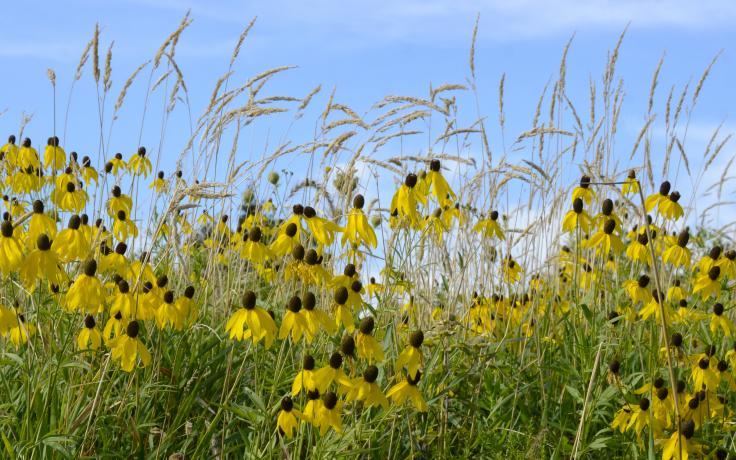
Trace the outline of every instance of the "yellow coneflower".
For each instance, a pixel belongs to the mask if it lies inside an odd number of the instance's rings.
[[[54,136],[49,138],[44,151],[44,168],[50,168],[55,171],[64,168],[66,163],[66,154],[63,148],[59,146],[59,141],[58,137]]]
[[[51,240],[55,237],[57,233],[56,221],[44,213],[44,203],[38,199],[33,202],[33,212],[30,218],[29,223],[28,231],[26,234],[26,240],[29,247],[36,243],[38,237],[42,234],[46,234]]]
[[[263,309],[256,306],[256,294],[252,291],[248,291],[243,296],[242,307],[231,316],[226,325],[226,330],[229,334],[230,338],[240,340],[244,338],[251,338],[254,344],[264,339],[266,349],[271,347],[277,332],[275,323],[270,314]]]
[[[710,318],[710,329],[712,333],[716,333],[720,329],[726,335],[724,336],[730,337],[733,329],[733,324],[728,317],[724,316],[724,307],[722,303],[719,302],[714,304]]]
[[[607,255],[612,249],[615,255],[623,251],[624,245],[618,236],[613,233],[616,227],[616,221],[609,218],[604,224],[603,228],[593,235],[587,243],[587,247],[594,248],[596,249],[596,254]]]
[[[367,316],[361,320],[356,341],[358,356],[366,360],[371,364],[375,362],[381,363],[384,359],[384,354],[383,349],[376,339],[371,335],[375,326],[375,322],[372,316]]]
[[[721,274],[720,267],[713,265],[706,273],[702,273],[695,281],[693,288],[693,294],[701,293],[702,300],[706,300],[710,296],[716,297],[720,294],[721,288],[721,282],[720,278]]]
[[[85,350],[89,349],[96,350],[101,346],[102,341],[102,337],[100,333],[96,328],[96,321],[92,315],[87,315],[84,320],[84,326],[77,336],[77,344],[80,350]]]
[[[373,229],[370,225],[367,218],[363,212],[365,200],[362,194],[357,194],[353,201],[353,209],[348,213],[346,225],[341,239],[341,243],[344,247],[347,241],[357,245],[364,243],[366,246],[377,247],[377,238]]]
[[[399,405],[403,404],[407,399],[411,400],[416,410],[420,412],[425,412],[428,410],[428,406],[418,389],[417,385],[421,378],[421,373],[417,372],[414,376],[407,375],[405,379],[388,390],[386,394],[386,397],[392,400],[394,404]]]
[[[346,401],[362,401],[365,407],[382,406],[384,410],[388,409],[388,399],[382,392],[376,381],[379,373],[378,368],[374,365],[369,365],[365,370],[362,376],[352,380],[352,385],[346,396]]]
[[[319,408],[315,411],[313,418],[314,425],[318,427],[321,435],[324,436],[330,428],[334,429],[337,432],[342,432],[342,427],[341,412],[342,404],[338,399],[337,395],[333,392],[326,392],[322,398],[322,403]]]
[[[108,345],[111,347],[111,357],[113,361],[120,361],[121,369],[127,372],[132,372],[139,357],[143,367],[148,366],[151,362],[152,358],[150,353],[142,342],[138,338],[140,325],[136,320],[127,323],[125,335],[124,333],[111,340]]]
[[[407,368],[408,374],[411,378],[415,377],[419,371],[422,365],[423,357],[420,347],[422,346],[424,339],[424,335],[421,330],[417,330],[410,335],[409,340],[409,344],[401,353],[398,357],[396,363],[396,368],[398,369]]]
[[[146,178],[152,169],[152,165],[150,160],[146,156],[146,148],[141,146],[136,153],[132,155],[127,164],[129,171],[134,175],[141,175]]]
[[[691,420],[682,423],[679,431],[674,431],[670,437],[664,442],[663,447],[662,460],[687,460],[690,454],[700,455],[702,451],[701,447],[695,442],[690,439],[694,436],[695,427],[695,423]]]
[[[677,267],[689,267],[691,262],[691,253],[687,246],[690,238],[689,229],[686,228],[678,234],[677,238],[673,242],[662,254],[662,258],[665,263],[669,263]]]
[[[676,220],[683,216],[684,212],[681,206],[678,202],[681,196],[679,192],[675,191],[670,194],[665,198],[660,199],[657,211],[661,215],[666,219]]]
[[[314,386],[323,394],[330,386],[334,382],[338,384],[341,391],[344,392],[350,389],[351,383],[349,379],[341,368],[343,363],[343,356],[338,352],[334,352],[330,357],[328,365],[313,372],[312,379]]]
[[[279,332],[279,339],[286,339],[290,334],[293,342],[299,341],[303,335],[307,335],[309,328],[306,318],[301,312],[302,308],[302,302],[301,298],[297,296],[293,296],[288,302],[286,311],[283,318]]]
[[[590,188],[591,179],[588,175],[583,175],[580,180],[579,185],[573,190],[572,195],[572,201],[574,202],[575,199],[580,198],[584,200],[588,205],[590,205],[595,195],[593,191]]]
[[[120,241],[126,241],[130,238],[136,238],[138,235],[138,229],[135,223],[131,220],[126,212],[122,210],[118,211],[115,219],[113,223],[113,235]]]
[[[573,201],[573,205],[571,210],[567,212],[563,220],[563,231],[567,232],[574,233],[577,228],[579,228],[586,233],[590,230],[590,224],[591,220],[589,215],[583,210],[583,201],[581,198],[577,198]]]
[[[61,285],[66,279],[66,275],[60,267],[60,261],[56,253],[50,251],[52,243],[46,234],[40,234],[37,238],[35,245],[36,249],[32,250],[20,268],[20,276],[26,288],[33,292],[37,280],[47,280],[50,284]]]
[[[647,212],[651,212],[656,207],[662,203],[662,201],[667,199],[670,192],[671,186],[670,181],[664,181],[660,186],[658,193],[653,194],[647,197],[645,201],[645,207]]]
[[[0,226],[0,271],[5,278],[12,272],[16,271],[19,267],[23,259],[23,253],[22,246],[15,234],[15,229],[13,225],[10,221],[4,220]]]
[[[81,224],[81,219],[79,215],[72,215],[69,220],[67,229],[61,230],[52,243],[52,248],[59,256],[62,261],[69,262],[75,260],[84,259],[90,251],[89,243],[84,233],[80,230]]]
[[[94,259],[88,259],[83,265],[83,271],[74,282],[67,293],[65,299],[65,305],[68,310],[72,311],[76,310],[91,314],[95,314],[99,312],[103,303],[103,293],[102,286],[99,280],[96,276],[97,264]]]
[[[652,299],[652,295],[648,287],[650,280],[649,276],[645,275],[641,275],[637,280],[628,280],[624,282],[624,288],[634,304],[639,303],[646,304]]]
[[[498,223],[499,213],[494,210],[489,215],[487,219],[481,220],[474,225],[472,231],[478,233],[482,233],[485,238],[491,239],[495,237],[503,241],[505,237],[503,232]]]
[[[311,355],[305,355],[303,362],[302,369],[297,374],[292,384],[292,388],[291,392],[292,396],[297,396],[303,389],[306,391],[315,390],[316,388],[313,378],[314,373],[315,361]]]
[[[32,143],[30,138],[25,138],[20,149],[18,153],[18,166],[23,169],[30,168],[39,169],[41,165],[40,166],[40,161],[39,156],[36,149],[32,147]]]
[[[292,398],[286,395],[280,402],[281,410],[277,418],[277,425],[280,432],[288,438],[292,438],[299,425],[297,418],[301,418],[302,416],[300,412],[294,408]]]
[[[636,174],[634,170],[630,170],[627,177],[622,185],[622,194],[627,195],[631,194],[635,194],[639,192],[639,183],[636,178]]]
[[[406,219],[412,228],[418,228],[420,220],[419,214],[417,210],[418,203],[426,204],[426,199],[423,194],[417,192],[417,187],[418,179],[416,174],[410,173],[392,197],[390,208],[392,213],[396,213],[399,216]]]
[[[441,162],[437,158],[430,161],[430,169],[426,176],[426,182],[432,195],[437,199],[438,203],[442,206],[446,205],[454,201],[457,197],[450,187],[447,181],[441,173]]]

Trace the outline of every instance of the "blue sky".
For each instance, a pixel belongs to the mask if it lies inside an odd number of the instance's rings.
[[[622,148],[627,157],[634,137],[644,122],[650,82],[658,60],[665,53],[657,99],[660,108],[671,85],[694,84],[715,54],[723,52],[707,83],[692,119],[688,140],[693,152],[702,151],[713,129],[723,122],[723,134],[734,130],[736,60],[736,4],[727,0],[696,2],[683,0],[571,1],[430,0],[353,2],[349,1],[275,1],[73,0],[61,2],[15,2],[5,5],[0,25],[4,31],[0,54],[3,63],[0,132],[16,132],[22,111],[35,114],[26,131],[40,145],[53,131],[53,112],[46,68],[53,68],[58,76],[57,132],[61,131],[64,109],[79,56],[98,21],[102,31],[101,54],[114,39],[112,100],[123,82],[138,64],[151,57],[188,9],[194,21],[183,35],[176,56],[187,82],[195,118],[207,104],[215,81],[226,70],[232,48],[243,28],[254,16],[259,16],[235,67],[235,78],[241,82],[265,69],[283,64],[299,67],[274,79],[270,93],[303,96],[318,84],[324,85],[318,104],[322,108],[331,89],[336,87],[336,99],[363,113],[385,94],[426,95],[430,83],[464,83],[468,73],[468,53],[475,16],[480,13],[476,60],[481,112],[495,122],[497,115],[497,87],[502,73],[506,75],[506,117],[511,138],[530,127],[537,100],[546,82],[556,79],[562,47],[575,34],[568,60],[568,90],[572,100],[586,107],[589,78],[600,79],[608,52],[625,26],[631,24],[622,48],[618,71],[626,83],[626,100],[622,117]],[[98,136],[97,103],[89,67],[74,90],[65,147],[96,158]],[[126,157],[136,149],[144,100],[143,79],[132,86],[110,141],[111,151],[122,151]],[[162,168],[170,171],[189,130],[185,111],[178,109],[168,124]],[[262,130],[273,144],[288,132],[298,137],[312,132],[312,121],[288,128],[289,119],[275,118]],[[161,117],[151,110],[143,127],[142,145],[158,144]],[[241,159],[261,156],[263,139],[255,135],[242,141]]]

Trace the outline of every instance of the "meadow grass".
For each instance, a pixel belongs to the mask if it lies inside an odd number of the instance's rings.
[[[621,145],[619,125],[625,90],[615,68],[623,35],[609,54],[602,77],[590,81],[590,99],[576,107],[566,91],[568,44],[563,50],[558,76],[542,92],[529,128],[517,135],[507,133],[503,75],[497,88],[498,114],[480,114],[480,82],[476,78],[474,29],[467,81],[432,86],[426,95],[388,95],[363,114],[317,87],[304,96],[267,95],[269,82],[292,69],[286,65],[243,79],[233,71],[254,21],[239,36],[226,72],[216,81],[207,106],[195,116],[175,48],[190,22],[188,14],[152,57],[133,70],[113,96],[113,46],[104,47],[97,27],[77,66],[57,134],[64,140],[68,119],[82,116],[72,103],[75,87],[91,74],[97,94],[99,153],[88,162],[100,175],[93,183],[83,160],[66,154],[64,164],[29,168],[18,148],[33,126],[24,118],[14,142],[2,147],[7,213],[0,248],[2,273],[0,427],[4,458],[654,458],[669,453],[711,456],[732,452],[734,390],[730,320],[736,271],[732,223],[717,228],[708,217],[721,208],[732,157],[716,183],[703,183],[706,173],[725,151],[729,137],[715,132],[701,161],[687,153],[687,128],[715,59],[695,84],[658,96],[657,85],[662,62],[655,68],[641,130],[630,145]],[[392,399],[386,409],[351,400],[336,381],[327,388],[337,393],[340,431],[301,419],[291,438],[276,423],[307,354],[322,368],[340,351],[343,371],[357,386],[369,365],[376,363],[381,394],[406,380],[407,369],[396,361],[415,339],[422,330],[419,392],[426,405]],[[228,324],[248,302],[243,295],[250,290],[280,329],[293,297],[315,293],[316,307],[335,322],[340,286],[351,290],[358,303],[349,311],[350,325],[320,326],[307,338],[271,338],[264,318],[239,329]],[[51,244],[65,282],[54,284],[46,270],[25,278],[23,268],[42,244],[33,239],[33,201],[42,201],[57,233],[77,214],[87,214],[83,248],[66,258],[67,246]],[[161,124],[158,145],[147,145],[146,156],[125,153],[117,170],[112,132],[131,87],[138,82],[147,85],[140,131]],[[117,337],[136,339],[151,352],[151,362],[135,360],[131,371],[122,368],[117,343],[105,339],[98,349],[80,349],[78,338],[94,317],[97,331],[114,319],[122,279],[134,298],[132,310],[123,312]],[[244,156],[240,135],[276,117],[293,123],[312,116],[314,138],[304,141],[285,139]],[[373,334],[386,357],[380,362],[350,352],[366,316],[374,318]],[[99,308],[85,309],[71,288],[89,275],[92,258],[103,290]],[[173,170],[163,172],[158,189],[148,190],[163,164],[170,130],[189,135]],[[665,194],[657,207],[644,204],[666,179],[681,187],[683,216],[670,216],[664,207],[678,201]],[[358,209],[376,233],[376,244],[361,236],[343,246],[341,235]],[[583,208],[596,222],[563,230],[563,221],[585,189],[596,195]],[[302,228],[283,254],[257,254],[284,234],[289,221]],[[687,226],[692,263],[677,265],[664,254],[679,243]],[[127,215],[109,211],[114,185],[134,203]],[[621,237],[624,251],[594,245],[596,234]],[[646,272],[645,299],[633,299],[626,280],[636,285]],[[696,388],[698,364],[706,359],[706,388]],[[700,287],[716,265],[721,268],[706,296]],[[309,401],[305,392],[292,396],[293,408],[302,412]],[[638,259],[627,249],[644,234],[647,240]],[[128,244],[121,263],[108,258],[122,240]],[[664,130],[664,152],[653,147],[655,128]],[[87,190],[80,206],[63,198],[77,190]],[[171,115],[183,112],[189,126],[170,126]],[[148,176],[131,166],[144,158],[152,163]],[[456,198],[449,200],[436,175],[445,176]],[[678,282],[683,289],[684,304],[667,292]],[[710,201],[697,217],[694,203],[705,195]],[[646,316],[653,290],[664,296]],[[19,258],[6,249],[13,238],[21,246]],[[57,75],[49,70],[56,114]],[[603,232],[612,215],[620,219],[614,232]],[[477,223],[498,227],[504,235],[484,231]],[[293,205],[316,208],[317,220]],[[119,230],[134,221],[139,236]],[[325,236],[331,222],[338,227],[334,240]],[[715,316],[726,318],[726,326],[711,327]],[[726,307],[722,315],[711,314],[717,302]],[[621,430],[611,426],[618,415],[625,420]],[[41,163],[49,148],[37,147]],[[641,192],[624,193],[633,182]],[[692,410],[695,398],[707,409]],[[681,444],[666,451],[672,438]],[[625,182],[631,169],[637,180]]]

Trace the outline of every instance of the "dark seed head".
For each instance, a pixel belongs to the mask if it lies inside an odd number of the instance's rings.
[[[654,388],[657,389],[663,387],[664,383],[664,379],[660,377],[656,377],[653,383]]]
[[[671,185],[669,181],[665,181],[660,185],[659,192],[662,195],[668,195],[670,191],[671,187]]]
[[[712,266],[708,272],[708,277],[713,281],[717,280],[720,275],[721,270],[719,266]]]
[[[585,189],[589,188],[591,182],[591,178],[589,176],[585,175],[583,175],[580,180],[580,184],[579,182],[580,187]]]
[[[430,161],[430,170],[435,172],[439,172],[441,168],[441,165],[440,160],[436,159],[434,159]]]
[[[604,227],[604,233],[609,235],[612,234],[616,226],[616,222],[612,219],[609,219],[605,222]]]
[[[324,394],[324,395],[322,399],[323,401],[324,407],[329,410],[331,410],[335,408],[337,404],[338,400],[337,395],[333,392],[329,391]]]
[[[37,244],[37,248],[42,251],[47,251],[49,250],[51,246],[51,242],[48,236],[45,233],[38,236],[36,244]]]
[[[410,377],[412,376],[407,375],[407,382],[412,386],[416,386],[419,382],[421,378],[421,372],[417,372],[414,378]]]
[[[94,317],[91,315],[86,315],[84,322],[85,327],[89,329],[93,329],[95,327],[96,323]]]
[[[710,357],[714,356],[716,352],[716,347],[713,345],[707,345],[704,351],[707,356]]]
[[[724,360],[720,360],[717,365],[717,368],[719,372],[725,372],[727,369],[728,371],[729,366],[728,362]]]
[[[305,310],[310,311],[314,309],[316,305],[316,298],[315,294],[311,292],[307,292],[304,296],[303,300],[302,305]]]
[[[422,331],[421,330],[417,330],[410,335],[409,341],[410,345],[414,347],[415,348],[419,348],[423,343],[424,339],[424,335]]]
[[[707,369],[709,366],[709,359],[707,358],[701,358],[698,363],[699,368],[703,370]]]
[[[648,237],[646,232],[639,232],[637,236],[637,241],[642,245],[647,245],[648,243]]]
[[[172,304],[174,301],[174,295],[173,291],[169,290],[164,293],[163,298],[164,302],[168,304]]]
[[[683,339],[682,333],[676,332],[672,334],[671,340],[671,344],[678,348],[682,345]]]
[[[129,292],[130,288],[129,283],[125,280],[123,279],[118,282],[118,288],[121,294],[126,294]]]
[[[418,179],[416,175],[412,173],[411,173],[406,176],[404,183],[407,187],[412,188],[416,186],[417,182]]]
[[[495,211],[495,210],[491,212],[490,217],[492,221],[497,221],[499,215],[498,211]]]
[[[127,324],[126,333],[130,338],[135,338],[138,336],[139,330],[139,325],[137,321],[134,320]]]
[[[648,410],[650,403],[649,399],[644,397],[645,398],[641,398],[639,404],[641,410],[644,411]]]
[[[256,304],[256,293],[250,290],[244,293],[243,298],[242,300],[243,304],[242,306],[247,309],[251,309],[255,308]]]
[[[309,265],[317,265],[319,261],[319,257],[316,251],[316,250],[309,248],[311,249],[307,250],[304,258],[305,262]]]
[[[334,298],[335,302],[339,305],[344,305],[346,302],[348,298],[348,290],[343,285],[336,290],[334,294]]]
[[[334,369],[338,369],[342,366],[343,360],[343,356],[338,352],[334,352],[331,356],[329,360],[329,365]]]
[[[68,224],[68,228],[74,230],[80,229],[79,228],[81,224],[81,218],[77,215],[72,215],[69,220]]]
[[[716,260],[719,258],[722,252],[722,247],[720,246],[715,246],[709,251],[709,255],[711,259]]]
[[[367,316],[361,320],[359,328],[360,332],[367,335],[371,334],[375,326],[375,322],[373,317],[371,316]]]
[[[249,240],[253,242],[260,242],[260,241],[262,237],[262,232],[260,228],[261,227],[255,226],[250,229],[250,230],[248,234],[249,236]]]
[[[96,275],[95,274],[97,269],[97,263],[95,260],[90,258],[85,261],[83,268],[84,274],[91,277]]]
[[[293,408],[293,402],[291,398],[292,397],[286,396],[281,400],[281,409],[286,412],[290,412]]]
[[[44,206],[43,202],[39,200],[35,200],[33,203],[33,212],[36,214],[42,214],[44,211]]]
[[[609,370],[612,374],[617,375],[619,374],[620,368],[620,363],[618,360],[614,360],[609,363]]]
[[[297,232],[297,226],[296,224],[292,222],[287,225],[285,229],[285,234],[290,238],[295,236]]]
[[[677,203],[681,197],[681,195],[679,192],[675,191],[669,195],[669,198],[672,202]]]
[[[358,280],[355,280],[351,285],[351,290],[356,293],[358,293],[362,290],[363,286],[362,287],[362,282]]]
[[[345,267],[343,271],[343,274],[348,277],[353,277],[356,273],[356,268],[354,264],[350,263],[345,266]]]
[[[716,316],[720,316],[722,315],[724,311],[724,307],[723,304],[719,303],[715,303],[713,307],[713,312]]]
[[[287,305],[288,310],[292,312],[296,313],[300,311],[302,307],[302,303],[301,299],[297,296],[292,296]]]
[[[313,370],[315,366],[315,362],[314,358],[310,355],[305,355],[303,359],[303,363],[302,368],[309,371]]]
[[[168,278],[166,274],[159,276],[156,281],[156,283],[157,287],[161,288],[165,287],[168,283]]]
[[[316,215],[316,211],[313,207],[309,206],[305,206],[307,207],[304,207],[304,211],[303,213],[306,218],[314,218]]]
[[[576,198],[573,202],[573,211],[578,214],[582,213],[583,209],[583,200],[580,198]]]
[[[359,194],[354,197],[353,204],[354,208],[358,209],[362,209],[364,207],[365,201],[365,200],[362,194]]]
[[[650,281],[650,279],[648,275],[644,274],[640,276],[638,280],[638,286],[642,288],[643,288],[647,287]]]
[[[294,259],[299,261],[304,259],[305,255],[305,251],[304,247],[300,244],[297,244],[292,250],[292,256]]]
[[[610,199],[605,199],[602,204],[602,213],[607,216],[611,215],[611,214],[613,210],[613,201]]]
[[[377,367],[373,365],[369,365],[365,370],[363,374],[363,377],[366,382],[371,383],[375,382],[378,376],[378,372],[379,372]]]
[[[127,249],[127,245],[123,242],[121,242],[117,244],[115,248],[115,253],[120,255],[124,255]]]
[[[126,212],[123,210],[119,210],[117,213],[117,219],[121,221],[125,221],[127,217]]]
[[[699,398],[696,396],[694,397],[688,401],[688,407],[692,410],[694,410],[698,408],[700,403]]]
[[[682,393],[685,391],[686,387],[686,385],[684,381],[680,380],[677,383],[676,389],[678,394]]]
[[[309,390],[307,393],[308,400],[309,399],[313,401],[316,400],[320,398],[320,394],[318,390],[316,389],[312,390]]]
[[[184,296],[189,299],[191,299],[194,297],[195,293],[195,289],[194,287],[190,285],[191,286],[187,286],[184,292]]]
[[[662,401],[666,399],[668,395],[668,390],[666,387],[662,387],[657,390],[656,395],[659,400]]]
[[[159,171],[157,174],[158,179],[164,179],[165,173],[164,175],[164,171]]]
[[[355,357],[355,352],[356,344],[354,339],[352,335],[344,335],[341,341],[341,345],[340,349],[342,353],[346,356],[351,357]]]
[[[23,141],[22,146],[28,148],[29,146],[30,148],[32,143],[30,138],[25,138]]]

